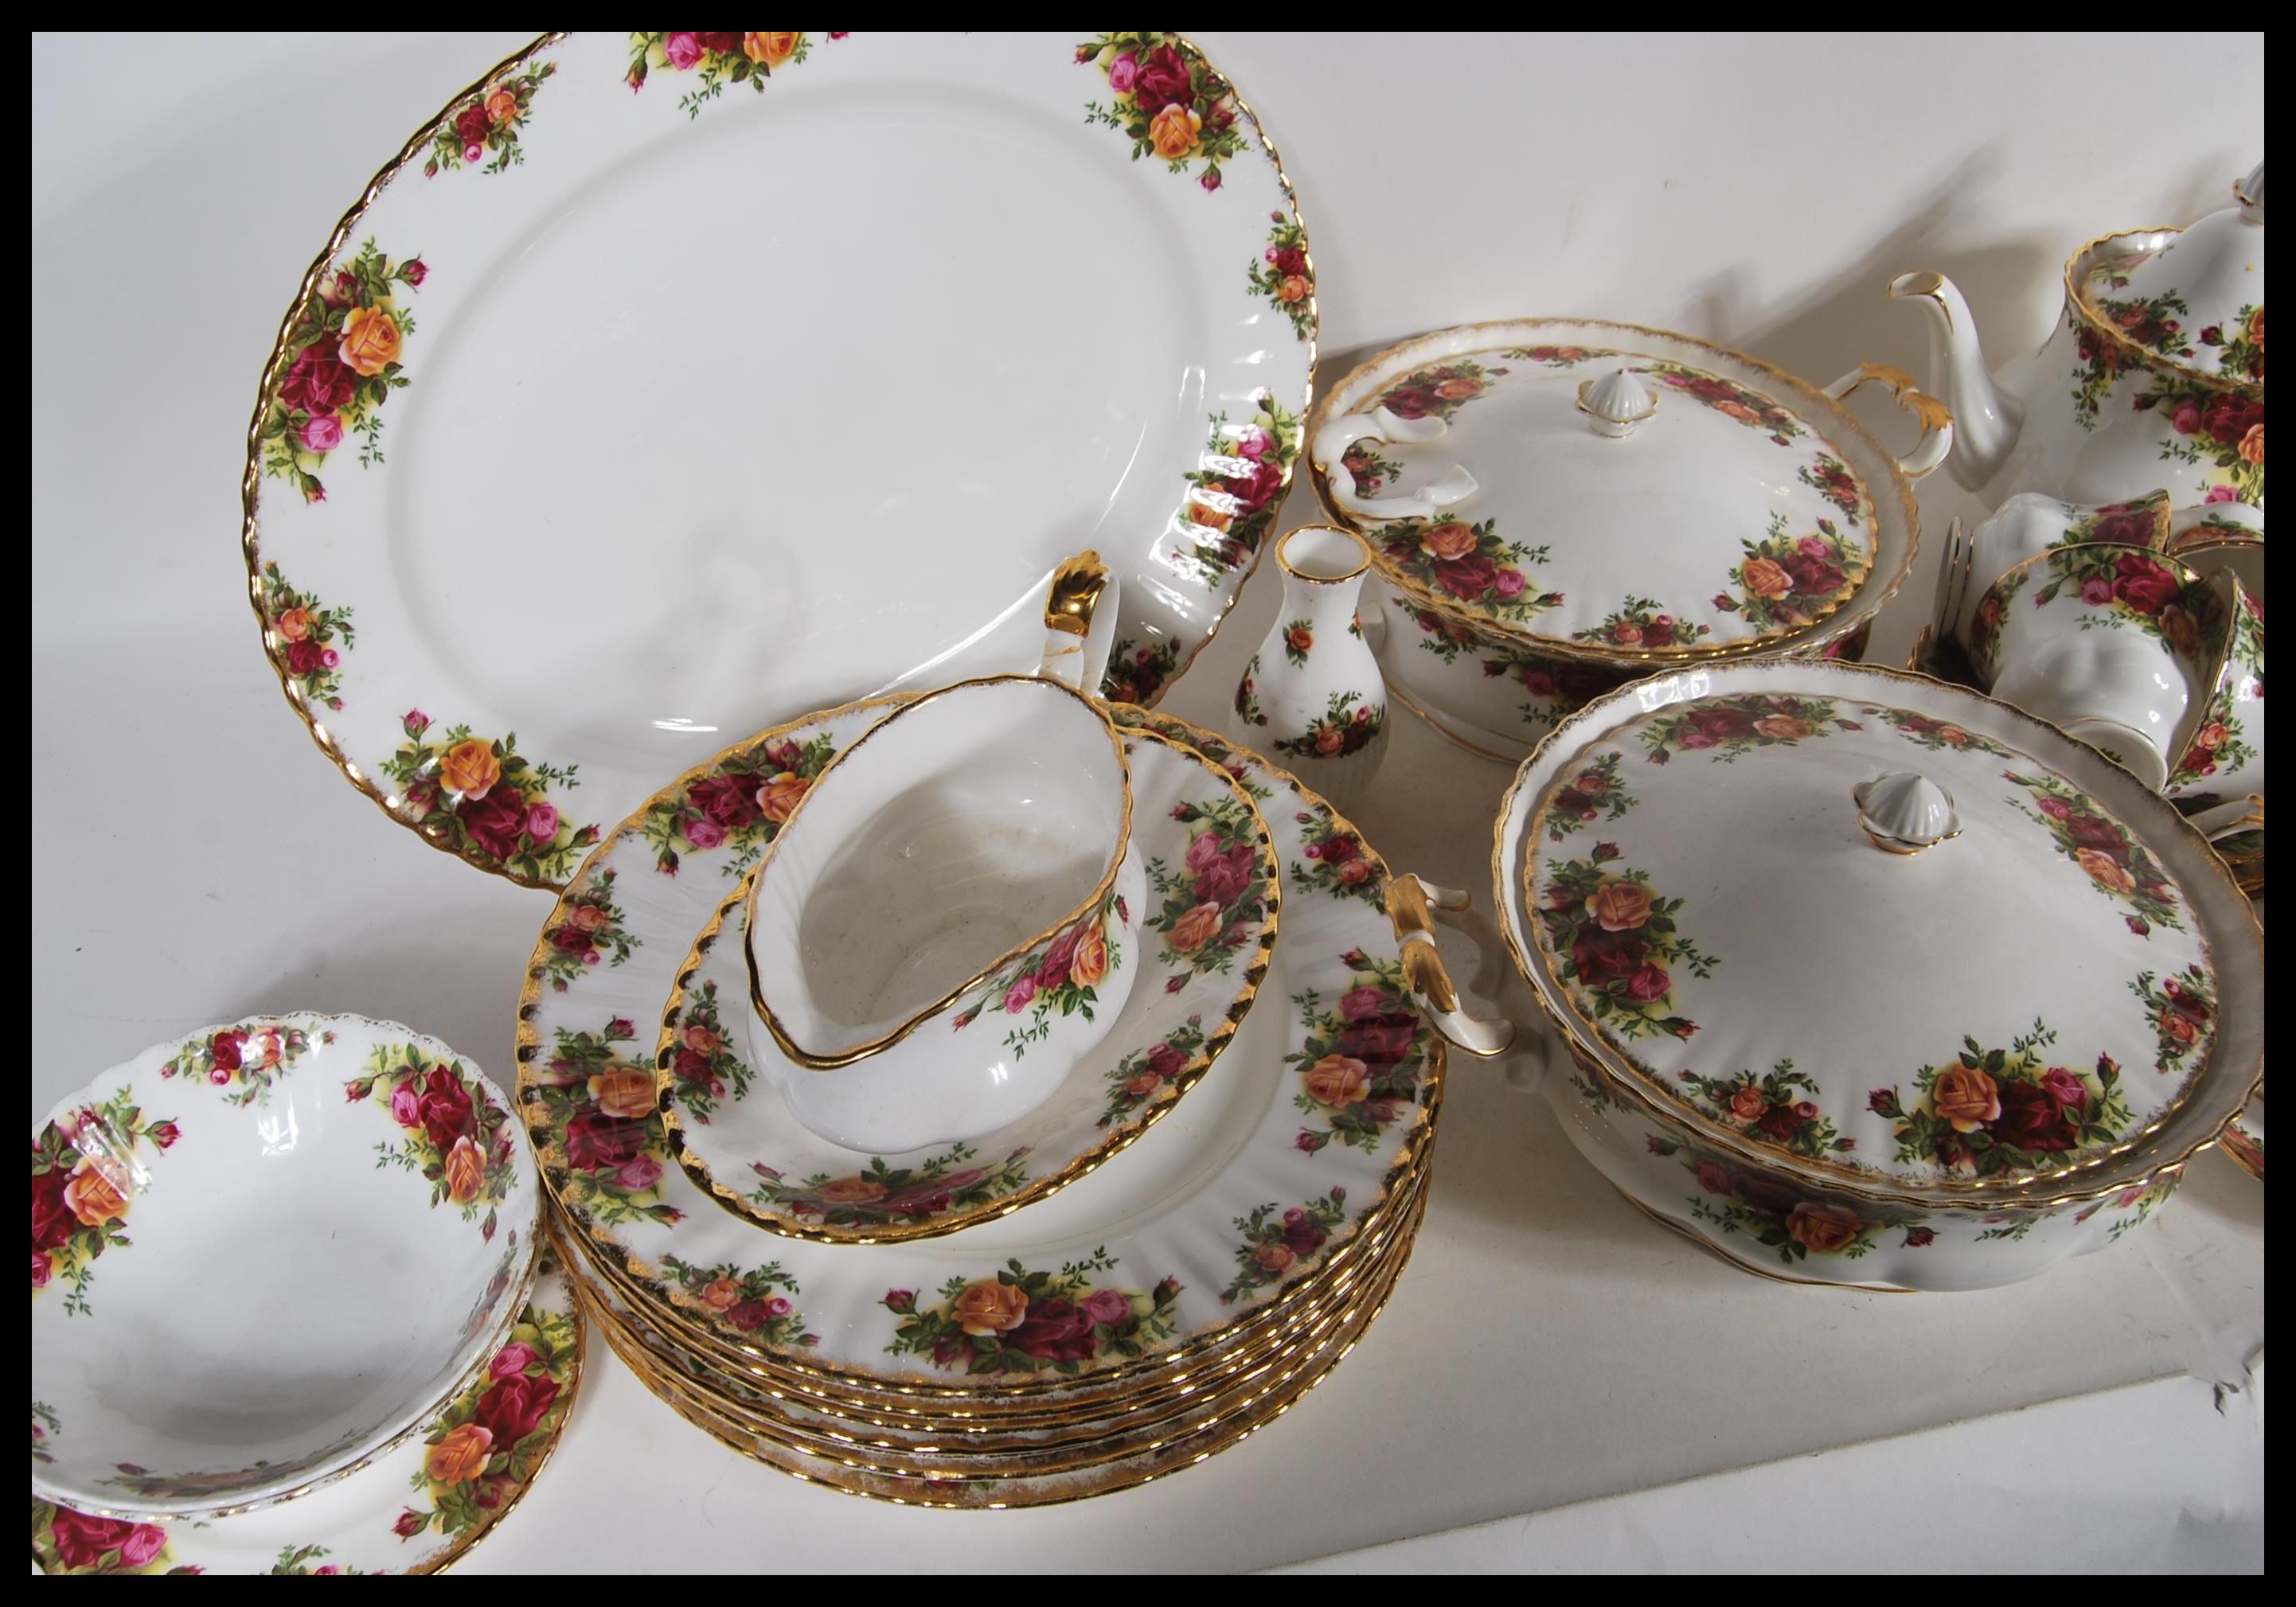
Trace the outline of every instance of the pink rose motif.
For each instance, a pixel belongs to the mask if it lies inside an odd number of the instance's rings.
[[[410,737],[420,737],[430,723],[430,717],[419,709],[410,709],[402,718],[403,728]]]
[[[705,816],[697,816],[689,818],[685,824],[685,834],[688,842],[697,849],[713,849],[722,845],[726,839],[725,829]]]
[[[1133,1316],[1130,1298],[1115,1290],[1095,1290],[1078,1302],[1078,1309],[1096,1325],[1115,1327],[1128,1321]]]
[[[506,1347],[495,1357],[488,1365],[489,1379],[499,1380],[521,1373],[539,1358],[531,1346],[522,1342],[515,1342]]]
[[[1360,987],[1350,990],[1341,996],[1338,1004],[1342,1017],[1350,1021],[1363,1020],[1380,1013],[1385,1009],[1385,997],[1379,989],[1372,987]]]
[[[545,843],[554,840],[559,829],[561,816],[554,806],[545,802],[533,804],[529,811],[526,826],[528,835],[536,842]]]
[[[2237,501],[2237,493],[2229,486],[2218,485],[2210,488],[2203,498],[2205,504],[2216,504]]]
[[[340,446],[343,438],[343,430],[339,417],[332,414],[319,414],[308,419],[299,432],[303,445],[308,450],[320,453],[330,451]]]
[[[1245,430],[1235,439],[1235,447],[1238,454],[1255,462],[1261,460],[1269,448],[1270,441],[1265,431],[1255,426]]]
[[[1695,1175],[1700,1186],[1708,1193],[1726,1197],[1733,1193],[1731,1173],[1719,1162],[1710,1159],[1699,1160],[1695,1168]]]
[[[2087,1089],[2078,1075],[2064,1067],[2051,1068],[2040,1079],[2041,1085],[2063,1110],[2078,1111],[2085,1108],[2087,1098]]]
[[[1218,168],[1208,168],[1200,177],[1198,181],[1201,187],[1208,193],[1215,192],[1220,188],[1222,184],[1222,176]]]
[[[2110,580],[2101,576],[2092,576],[2081,582],[2080,595],[2084,603],[2095,606],[2109,604],[2112,598],[2112,586]]]
[[[653,1187],[662,1175],[660,1164],[649,1157],[640,1156],[623,1164],[616,1172],[617,1180],[625,1188],[633,1192],[642,1193]]]
[[[2172,415],[2172,423],[2177,433],[2184,435],[2197,433],[2202,424],[2202,410],[2196,403],[2188,401],[2178,406]]]
[[[1110,65],[1108,78],[1111,88],[1118,94],[1130,94],[1134,87],[1138,75],[1138,61],[1132,52],[1124,52],[1116,56]]]
[[[31,1251],[31,1286],[35,1289],[44,1288],[50,1282],[53,1269],[52,1259],[47,1252],[37,1250]]]
[[[2038,801],[2038,807],[2043,813],[2056,820],[2062,821],[2069,819],[2071,813],[2070,806],[2059,799],[2053,798],[2044,798]]]
[[[398,1085],[390,1094],[390,1107],[394,1119],[404,1127],[414,1129],[421,1127],[420,1095],[414,1082],[410,1080]]]
[[[1011,985],[1004,996],[1004,1008],[1009,1013],[1018,1013],[1029,1008],[1037,995],[1037,979],[1032,973],[1023,976]]]
[[[702,56],[702,47],[697,31],[669,32],[665,44],[665,54],[669,65],[678,71],[690,70]]]
[[[427,277],[427,265],[418,257],[404,264],[399,271],[399,277],[411,287],[419,288]]]
[[[1519,570],[1505,569],[1498,571],[1493,584],[1494,589],[1500,597],[1509,600],[1520,596],[1526,588],[1526,578]]]

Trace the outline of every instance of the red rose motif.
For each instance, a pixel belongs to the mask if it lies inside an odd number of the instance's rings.
[[[455,812],[468,840],[484,853],[497,860],[511,860],[521,849],[529,817],[527,800],[512,787],[496,787],[481,799],[464,800]]]
[[[1223,479],[1220,483],[1221,488],[1237,498],[1242,505],[1239,512],[1244,513],[1257,512],[1272,500],[1283,488],[1283,471],[1279,464],[1270,459],[1262,459],[1244,476]]]
[[[1434,566],[1433,575],[1437,584],[1456,597],[1471,601],[1480,597],[1494,586],[1497,573],[1497,565],[1488,556],[1475,554],[1461,560],[1439,562]]]
[[[2066,1068],[2059,1067],[2048,1070],[2040,1079],[2041,1085],[2056,1102],[2062,1110],[2070,1112],[2078,1112],[2085,1109],[2088,1095],[2087,1088],[2077,1074]]]
[[[1822,597],[1830,595],[1847,586],[1847,574],[1826,556],[1813,556],[1805,552],[1799,552],[1784,560],[1784,566],[1793,579],[1796,591],[1805,595]]]
[[[90,1516],[60,1505],[53,1509],[53,1537],[59,1561],[69,1570],[80,1570],[96,1567],[109,1552],[119,1551],[120,1566],[134,1570],[146,1565],[165,1547],[165,1531],[156,1526]]]
[[[591,1110],[575,1117],[568,1124],[564,1139],[569,1163],[578,1169],[595,1171],[614,1169],[638,1157],[647,1145],[644,1125]]]
[[[742,829],[760,818],[761,813],[756,799],[757,787],[755,778],[720,774],[693,783],[688,790],[688,803],[713,824],[727,831]]]
[[[1694,1170],[1699,1185],[1707,1193],[1727,1198],[1733,1192],[1733,1181],[1730,1171],[1718,1161],[1711,1159],[1702,1159],[1696,1164]]]
[[[2085,813],[2070,813],[2064,822],[2068,836],[2077,844],[2103,850],[2118,858],[2126,854],[2126,840],[2120,828],[2112,822],[2099,816]]]
[[[1666,969],[1652,963],[1644,963],[1627,979],[1627,991],[1631,997],[1642,1003],[1651,1003],[1665,997],[1670,989],[1670,978]]]
[[[57,1249],[70,1238],[78,1226],[77,1218],[66,1203],[64,1196],[71,1168],[61,1164],[45,1172],[34,1172],[31,1176],[31,1248],[35,1252]]]
[[[1794,1106],[1787,1104],[1773,1104],[1765,1111],[1756,1124],[1758,1130],[1779,1142],[1790,1142],[1798,1134],[1806,1119]]]
[[[1406,387],[1389,392],[1383,399],[1382,406],[1397,417],[1413,420],[1423,418],[1439,406],[1439,401],[1430,389],[1414,387]]]
[[[745,1332],[753,1332],[767,1324],[778,1315],[786,1314],[788,1302],[751,1299],[739,1302],[726,1311],[726,1317],[731,1324]],[[783,1313],[777,1314],[773,1308],[777,1303],[783,1307]]]
[[[1250,886],[1257,873],[1257,854],[1250,844],[1240,844],[1229,849],[1199,873],[1195,885],[1195,898],[1198,904],[1210,903],[1224,908],[1236,901]]]
[[[454,127],[457,137],[466,151],[472,147],[483,147],[491,128],[491,123],[482,103],[474,101],[455,116]]]
[[[1609,932],[1589,924],[1573,947],[1572,957],[1580,978],[1595,987],[1630,979],[1644,963],[1648,947],[1638,928]]]
[[[358,378],[340,358],[336,341],[324,339],[298,355],[282,382],[278,397],[284,406],[316,415],[336,413],[351,399]]]
[[[433,1067],[426,1076],[417,1106],[420,1120],[430,1142],[442,1152],[451,1149],[455,1140],[472,1133],[474,1108],[471,1094],[450,1068],[443,1065]]]
[[[1998,1091],[2003,1112],[1991,1129],[1998,1140],[2026,1151],[2062,1151],[2072,1148],[2077,1138],[2054,1095],[2042,1085],[2020,1081],[2004,1081]]]
[[[548,1378],[521,1375],[499,1379],[479,1398],[473,1420],[491,1432],[495,1447],[510,1447],[537,1428],[559,1394],[559,1384]]]
[[[742,48],[742,36],[739,31],[728,32],[701,32],[696,35],[703,49],[715,53],[730,54],[738,52]]]
[[[325,650],[317,641],[306,638],[288,644],[284,655],[290,672],[298,676],[308,676],[324,668]]]
[[[36,1249],[31,1251],[31,1287],[37,1290],[47,1286],[53,1275],[53,1259],[48,1252]]]
[[[1151,117],[1168,104],[1193,104],[1193,92],[1188,66],[1177,49],[1170,45],[1160,45],[1139,57],[1133,94],[1139,110]]]
[[[1711,707],[1693,710],[1686,716],[1678,740],[1685,748],[1704,749],[1754,735],[1754,717],[1742,709],[1726,707]]]
[[[1305,1256],[1322,1247],[1329,1237],[1328,1232],[1297,1207],[1284,1212],[1283,1242],[1298,1256]]]
[[[1008,1334],[1007,1344],[1037,1359],[1050,1361],[1079,1361],[1091,1359],[1096,1351],[1098,1341],[1092,1316],[1066,1298],[1055,1297],[1031,1305],[1024,1320]]]
[[[1361,1061],[1374,1077],[1400,1064],[1410,1054],[1418,1036],[1419,1021],[1415,1014],[1396,1012],[1365,1018],[1344,1026],[1338,1037],[1337,1054]]]
[[[411,1538],[423,1532],[428,1525],[428,1520],[424,1515],[409,1509],[405,1511],[393,1524],[393,1532],[403,1538]]]
[[[1149,1052],[1146,1060],[1147,1068],[1160,1080],[1168,1080],[1177,1076],[1186,1067],[1188,1056],[1168,1043],[1160,1043]]]
[[[2158,615],[2176,595],[2180,586],[2176,577],[2156,562],[2140,553],[2128,553],[2116,561],[2112,590],[2115,597],[2136,611],[2148,616]]]
[[[1917,1248],[1925,1247],[1934,1242],[1936,1236],[1934,1230],[1926,1226],[1908,1228],[1903,1244],[1907,1248]]]
[[[2236,446],[2253,426],[2264,422],[2264,408],[2261,402],[2228,394],[2214,401],[2205,409],[2202,424],[2213,440],[2223,446]]]

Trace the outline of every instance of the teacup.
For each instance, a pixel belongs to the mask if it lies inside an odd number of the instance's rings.
[[[2098,544],[2166,550],[2169,546],[2173,521],[2168,491],[2162,490],[2121,503],[2103,504],[2074,504],[2033,491],[2013,496],[1970,531],[1969,574],[1981,579],[2002,576],[2021,562],[2064,546]],[[1956,622],[1966,642],[1968,625],[1982,594],[1972,587],[1964,604],[1964,617]]]
[[[2156,790],[2164,786],[2189,709],[2210,683],[2206,654],[2221,629],[2224,603],[2195,573],[2151,548],[2085,543],[2053,549],[2013,564],[1981,595],[1972,621],[1970,644],[1972,665],[1994,693],[2105,752]]]
[[[1112,1024],[1136,979],[1145,876],[1131,841],[1129,774],[1120,737],[1097,704],[1061,683],[1035,676],[1002,676],[960,683],[904,705],[858,737],[816,777],[753,878],[745,934],[755,1015],[780,1052],[765,1056],[795,1118],[821,1137],[859,1152],[887,1153],[965,1141],[1014,1121],[1049,1096]]]
[[[2205,670],[2186,720],[2177,732],[2166,791],[2188,813],[2264,791],[2265,705],[2265,636],[2262,608],[2231,568],[2218,569],[2206,583],[2220,604],[2204,653]]]

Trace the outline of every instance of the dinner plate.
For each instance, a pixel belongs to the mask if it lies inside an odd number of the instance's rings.
[[[484,1373],[426,1421],[422,1432],[337,1482],[283,1503],[221,1518],[156,1521],[99,1517],[33,1500],[31,1556],[37,1570],[53,1574],[203,1573],[222,1575],[423,1573],[443,1570],[491,1530],[522,1498],[555,1448],[575,1402],[585,1363],[583,1329],[564,1271],[548,1251],[529,1298]]]
[[[744,917],[756,872],[742,881],[696,939],[663,1009],[654,1077],[627,1083],[633,1110],[652,1103],[656,1085],[671,1144],[689,1175],[725,1207],[779,1234],[833,1242],[887,1242],[945,1234],[1021,1209],[1090,1173],[1162,1119],[1219,1057],[1252,1005],[1276,939],[1280,874],[1267,832],[1242,784],[1189,746],[1149,732],[1125,734],[1135,845],[1145,868],[1147,898],[1132,963],[1146,966],[1101,1039],[1036,1109],[972,1141],[882,1156],[842,1148],[807,1130],[781,1090],[790,1079],[821,1075],[789,1062],[755,1016]],[[1036,990],[1001,989],[988,1008],[995,1029],[1024,1032]]]
[[[1381,903],[1388,873],[1355,829],[1289,776],[1185,724],[1126,709],[1117,717],[1188,742],[1232,769],[1255,795],[1283,867],[1283,934],[1258,1008],[1200,1085],[1123,1158],[1021,1213],[945,1238],[885,1246],[824,1245],[772,1236],[718,1209],[678,1168],[659,1119],[617,1116],[598,1103],[615,1070],[646,1064],[636,1023],[657,1012],[694,936],[718,911],[733,858],[724,848],[685,855],[673,877],[659,871],[647,823],[758,747],[791,741],[841,746],[873,722],[873,709],[847,708],[758,736],[685,778],[618,828],[583,868],[538,943],[519,1027],[521,1104],[544,1157],[545,1181],[595,1259],[614,1267],[646,1305],[780,1371],[914,1394],[975,1398],[988,1382],[1004,1402],[1173,1363],[1286,1299],[1379,1216],[1431,1136],[1445,1059],[1439,1038],[1413,1007],[1397,937]],[[560,992],[547,970],[554,931],[601,885],[611,886],[616,929],[636,940],[621,967],[586,968]],[[1014,1342],[973,1343],[985,1334],[1015,1333],[1005,1304],[1060,1300],[1095,1318],[1062,1343],[1031,1331]],[[1291,1211],[1300,1224],[1281,1256],[1252,1253]]]
[[[1175,34],[637,34],[545,36],[460,93],[371,181],[307,273],[266,367],[244,462],[242,534],[251,598],[287,698],[348,778],[433,844],[527,885],[560,885],[609,824],[732,737],[851,697],[1037,663],[1044,582],[1063,556],[1096,548],[1119,583],[1110,697],[1150,702],[1210,636],[1254,562],[1298,454],[1316,348],[1313,271],[1288,182],[1250,108],[1195,46]]]

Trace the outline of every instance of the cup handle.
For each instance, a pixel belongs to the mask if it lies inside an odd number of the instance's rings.
[[[1373,520],[1431,517],[1472,495],[1479,488],[1472,475],[1456,463],[1437,480],[1407,496],[1373,499],[1359,496],[1341,462],[1349,447],[1361,440],[1415,444],[1438,440],[1448,431],[1442,418],[1403,419],[1382,406],[1365,413],[1346,414],[1331,420],[1317,433],[1311,448],[1311,459],[1324,479],[1332,501],[1345,514]]]
[[[1478,1059],[1496,1059],[1509,1053],[1519,1037],[1514,1022],[1505,1019],[1488,1020],[1466,1014],[1433,937],[1436,918],[1474,935],[1487,957],[1493,950],[1471,918],[1472,902],[1467,892],[1437,887],[1412,874],[1400,874],[1390,881],[1384,902],[1398,939],[1406,980],[1416,1005],[1448,1042]]]
[[[1119,581],[1095,552],[1088,549],[1066,560],[1054,570],[1047,589],[1044,611],[1046,639],[1037,675],[1087,693],[1095,693],[1101,685],[1111,655],[1118,612]]]
[[[2187,817],[2189,823],[2213,843],[2246,832],[2263,830],[2265,825],[2265,799],[2261,794],[2250,794],[2197,812]]]
[[[1918,389],[1912,377],[1904,371],[1888,365],[1867,363],[1825,388],[1824,394],[1834,400],[1844,399],[1866,382],[1881,383],[1889,389],[1900,408],[1914,414],[1922,425],[1922,434],[1912,451],[1896,461],[1909,480],[1923,478],[1939,467],[1950,453],[1955,424],[1947,404]]]
[[[2195,504],[2175,510],[2169,515],[2165,549],[2174,555],[2191,546],[2225,541],[2263,540],[2265,518],[2260,511],[2246,504],[2233,502]]]

